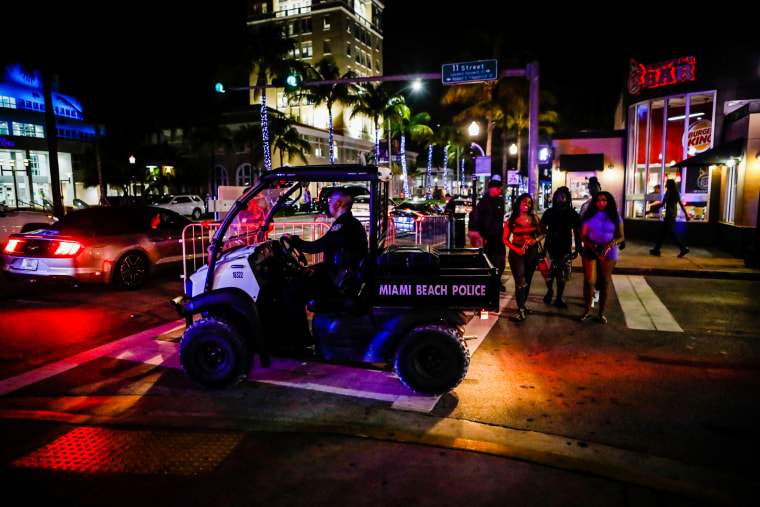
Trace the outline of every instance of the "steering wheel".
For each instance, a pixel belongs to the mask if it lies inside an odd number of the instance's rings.
[[[296,264],[301,264],[305,267],[308,263],[304,254],[291,242],[287,236],[280,236],[279,241],[283,252],[288,260]]]

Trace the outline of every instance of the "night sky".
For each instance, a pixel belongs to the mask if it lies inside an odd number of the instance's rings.
[[[611,128],[615,102],[625,82],[628,57],[663,59],[688,55],[716,44],[733,48],[759,44],[750,40],[750,34],[733,33],[731,38],[715,37],[706,24],[692,29],[693,12],[679,18],[665,9],[658,10],[660,21],[642,13],[590,12],[588,7],[557,7],[542,3],[537,9],[512,4],[503,15],[504,2],[478,2],[470,10],[467,3],[436,0],[388,0],[384,1],[385,74],[439,72],[442,64],[497,57],[503,68],[523,68],[530,60],[539,62],[541,88],[552,91],[560,100],[558,108],[580,124],[602,117],[606,120],[582,127]],[[55,62],[63,93],[78,97],[84,102],[86,117],[98,116],[98,121],[117,118],[148,119],[157,111],[188,111],[211,95],[218,62],[235,54],[245,27],[245,3],[241,0],[187,2],[176,0],[137,0],[123,3],[83,1],[60,6],[6,7],[3,60],[44,58]],[[436,85],[427,101],[421,98],[410,99],[413,106],[436,109]],[[714,21],[720,13],[703,14]]]

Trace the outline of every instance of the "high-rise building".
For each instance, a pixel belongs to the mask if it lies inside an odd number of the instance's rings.
[[[314,65],[324,57],[331,57],[340,70],[341,76],[350,70],[361,78],[383,74],[383,37],[381,25],[384,5],[376,0],[267,0],[252,2],[248,17],[248,25],[252,27],[262,24],[275,23],[284,27],[286,34],[297,41],[293,57]],[[337,161],[345,163],[363,162],[373,150],[374,126],[371,119],[361,116],[351,118],[351,110],[341,104],[335,104],[332,111]],[[312,128],[303,130],[302,134],[316,142],[312,145],[318,147],[308,157],[310,163],[328,163],[327,137],[328,121],[327,109],[324,105],[316,107],[304,101],[296,102],[286,96],[284,89],[267,89],[267,104],[294,118],[301,124]]]

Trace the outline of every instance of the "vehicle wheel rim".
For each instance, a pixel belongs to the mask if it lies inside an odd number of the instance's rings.
[[[202,367],[208,371],[217,372],[228,362],[228,354],[226,350],[218,344],[214,342],[207,342],[200,347],[199,354],[199,362]]]
[[[142,256],[136,255],[129,255],[123,259],[120,268],[120,276],[124,285],[128,287],[136,287],[142,284],[145,278],[146,270],[146,263]]]
[[[434,378],[438,376],[440,372],[445,370],[445,366],[447,362],[444,354],[435,347],[427,347],[421,349],[414,359],[414,365],[416,370],[422,375],[428,378]]]

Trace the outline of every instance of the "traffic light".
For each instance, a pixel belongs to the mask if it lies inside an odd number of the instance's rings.
[[[223,83],[219,82],[217,82],[214,87],[215,91],[218,93],[226,93]]]
[[[302,81],[301,77],[297,72],[292,72],[286,76],[284,80],[284,86],[287,91],[294,91],[300,88]]]

